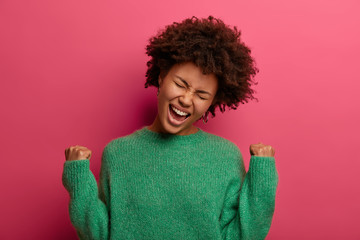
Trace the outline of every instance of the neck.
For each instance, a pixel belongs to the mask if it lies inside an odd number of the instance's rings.
[[[154,121],[151,125],[147,127],[148,129],[154,132],[161,133],[170,133],[166,131],[162,125],[159,119],[159,116],[157,115]],[[196,133],[198,130],[198,128],[193,125],[187,129],[181,130],[180,132],[176,133],[173,134],[175,135],[188,135]]]
[[[157,114],[156,117],[152,124],[149,127],[148,125],[148,129],[154,132],[159,132],[157,133],[166,132],[162,129],[161,124],[159,118],[159,117]]]

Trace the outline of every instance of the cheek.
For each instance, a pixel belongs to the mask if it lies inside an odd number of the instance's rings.
[[[169,103],[172,99],[176,97],[176,93],[173,88],[165,87],[164,88],[160,90],[160,92],[158,100],[158,106],[161,111],[164,111],[164,114],[167,114],[167,110]]]
[[[196,109],[196,113],[194,113],[198,116],[202,116],[208,109],[211,105],[211,101],[200,101],[202,102],[198,102]]]
[[[175,97],[177,93],[176,94],[176,89],[174,87],[167,85],[165,85],[163,89],[163,98],[166,98],[164,99],[169,100]]]

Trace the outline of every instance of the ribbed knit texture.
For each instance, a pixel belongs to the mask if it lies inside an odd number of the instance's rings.
[[[242,157],[236,145],[225,139],[200,130],[194,134],[184,136],[154,133],[145,127],[130,135],[110,141],[103,150],[99,188],[95,179],[89,168],[89,160],[68,161],[64,162],[63,184],[70,194],[69,212],[71,221],[77,231],[79,239],[115,239],[188,240],[195,239],[212,240],[264,239],[270,227],[275,205],[275,195],[278,179],[274,158],[251,156],[248,174],[245,170]]]

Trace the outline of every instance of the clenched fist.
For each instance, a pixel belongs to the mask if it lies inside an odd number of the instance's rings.
[[[92,151],[87,148],[83,146],[76,145],[74,146],[70,146],[69,148],[65,149],[65,153],[66,161],[79,160],[89,159],[90,161]]]
[[[250,153],[251,155],[267,157],[274,157],[275,151],[272,146],[268,145],[265,145],[261,143],[257,143],[259,144],[251,144],[250,147]]]

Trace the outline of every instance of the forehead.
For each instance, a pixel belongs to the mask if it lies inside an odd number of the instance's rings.
[[[203,74],[202,69],[198,67],[194,64],[190,62],[186,62],[188,63],[177,64],[172,67],[169,72],[170,77],[173,78],[186,81],[189,85],[190,86],[196,88],[206,88],[208,89],[217,88],[218,82],[217,77],[213,74]]]

